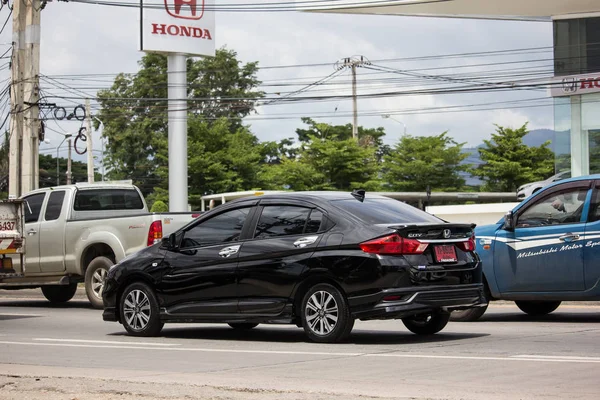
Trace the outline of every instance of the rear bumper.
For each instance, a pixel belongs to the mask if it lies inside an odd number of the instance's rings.
[[[399,289],[386,289],[374,294],[349,298],[351,312],[354,318],[363,320],[376,319],[395,319],[432,311],[449,311],[486,306],[487,302],[484,295],[483,284],[474,284],[455,286],[414,287]],[[383,300],[392,296],[400,298],[389,301]]]

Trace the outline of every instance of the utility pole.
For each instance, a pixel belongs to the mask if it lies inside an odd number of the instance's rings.
[[[67,185],[70,185],[72,182],[71,173],[72,165],[71,161],[72,153],[71,154],[72,149],[71,140],[70,138],[67,139],[68,147],[68,151],[67,170]]]
[[[42,8],[41,0],[31,0],[27,2],[19,1],[13,2],[13,52],[11,62],[11,110],[9,168],[9,197],[17,197],[39,187],[39,143],[41,128],[41,122],[39,118],[39,70],[40,38],[40,12]]]
[[[339,70],[347,68],[350,68],[352,73],[352,85],[353,107],[353,125],[352,134],[355,139],[358,137],[358,117],[357,94],[357,80],[356,71],[357,67],[364,65],[370,65],[371,63],[366,57],[362,56],[354,56],[352,57],[345,58],[339,61],[335,64],[335,68]]]
[[[11,61],[11,88],[10,92],[11,102],[10,108],[11,112],[11,118],[9,132],[9,197],[19,197],[22,193],[21,177],[22,171],[23,109],[23,58],[25,47],[25,2],[18,1],[13,3],[13,49]]]
[[[87,167],[88,183],[94,183],[94,168],[93,151],[92,134],[91,113],[90,100],[86,99],[85,107],[86,111],[86,132],[87,156]]]

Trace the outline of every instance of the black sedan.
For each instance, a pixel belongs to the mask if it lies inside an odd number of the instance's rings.
[[[336,342],[344,340],[351,332],[355,320],[400,319],[409,330],[418,334],[435,334],[446,326],[451,311],[486,305],[483,293],[481,267],[475,248],[472,225],[448,223],[400,201],[359,191],[351,193],[329,192],[298,192],[240,199],[215,208],[159,243],[129,257],[108,271],[103,294],[104,320],[121,322],[129,334],[137,336],[157,336],[166,322],[223,322],[239,330],[250,329],[261,323],[295,324],[303,329],[310,339],[317,342]]]

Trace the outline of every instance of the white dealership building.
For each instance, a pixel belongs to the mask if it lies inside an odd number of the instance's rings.
[[[387,1],[365,0],[338,0],[324,3],[310,10],[315,12],[412,16],[494,19],[533,21],[545,21],[553,24],[554,62],[554,77],[548,86],[550,95],[554,97],[554,123],[556,131],[568,137],[565,143],[569,143],[562,157],[557,157],[557,162],[571,166],[572,176],[600,173],[600,144],[600,0],[405,0]],[[590,163],[590,153],[596,162]]]

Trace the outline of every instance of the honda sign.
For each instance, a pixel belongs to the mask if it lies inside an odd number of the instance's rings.
[[[194,55],[215,56],[215,24],[214,11],[210,10],[214,7],[213,0],[141,0],[141,26],[140,49],[146,52],[177,53]]]

